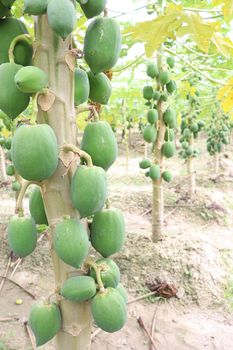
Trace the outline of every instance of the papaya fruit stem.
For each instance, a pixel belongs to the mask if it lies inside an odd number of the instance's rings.
[[[91,267],[95,270],[97,282],[99,289],[100,293],[103,293],[105,290],[104,285],[101,278],[101,269],[96,263],[89,259],[85,262],[85,265],[87,265]]]
[[[111,208],[111,204],[109,199],[107,199],[106,202],[106,209],[110,209]]]
[[[30,44],[28,45],[32,45],[33,42],[31,36],[27,34],[21,34],[23,35],[19,35],[14,38],[10,45],[8,52],[9,57],[9,61],[10,63],[14,63],[14,52],[16,45],[20,42],[24,42]]]
[[[70,144],[64,144],[62,148],[62,151],[67,152],[65,153],[72,152],[76,154],[81,158],[85,158],[84,159],[87,163],[88,168],[89,167],[92,167],[93,165],[92,159],[90,155],[84,151],[75,146],[76,145]]]
[[[30,185],[34,182],[23,180],[22,178],[21,182],[21,186],[18,197],[16,203],[15,213],[19,215],[19,216],[23,216],[24,215],[23,204],[23,200],[27,189],[29,185]]]

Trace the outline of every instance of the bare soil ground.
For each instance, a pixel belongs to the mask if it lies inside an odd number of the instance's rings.
[[[165,230],[164,239],[157,244],[151,243],[151,214],[149,210],[151,205],[151,183],[138,168],[138,161],[143,157],[143,146],[139,138],[135,138],[129,157],[128,169],[122,146],[119,159],[109,172],[109,187],[112,204],[124,211],[127,227],[127,241],[121,252],[114,257],[121,268],[123,285],[127,288],[130,300],[148,292],[147,283],[165,282],[175,286],[178,291],[177,298],[166,300],[159,298],[150,298],[130,305],[128,311],[128,321],[126,327],[119,332],[111,335],[101,332],[94,338],[92,349],[97,350],[115,350],[126,349],[143,350],[149,349],[149,342],[145,332],[138,326],[137,317],[141,316],[147,328],[150,329],[153,317],[156,317],[154,338],[157,345],[157,350],[231,350],[233,342],[233,280],[232,276],[233,264],[233,146],[228,146],[222,158],[221,174],[216,179],[212,171],[212,161],[205,151],[205,140],[197,141],[202,152],[200,157],[194,161],[197,174],[197,193],[194,200],[189,201],[187,196],[188,184],[184,162],[177,157],[168,162],[168,168],[174,173],[174,181],[165,186]],[[30,308],[34,299],[12,283],[6,282],[0,296],[0,350],[30,350],[31,346],[23,326],[23,321],[27,319]],[[34,253],[23,261],[13,278],[39,298],[48,295],[54,287],[52,266],[48,242],[44,238],[38,245]],[[0,276],[5,272],[9,253],[6,241],[5,232],[7,221],[14,211],[14,199],[9,187],[7,192],[0,188]],[[2,318],[14,316],[20,321],[1,322]],[[56,347],[51,343],[40,348],[43,350],[52,350]],[[16,299],[22,299],[23,305],[15,305]]]

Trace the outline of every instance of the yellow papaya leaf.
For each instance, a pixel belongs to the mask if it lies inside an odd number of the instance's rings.
[[[233,54],[233,43],[229,38],[225,38],[219,33],[215,33],[211,39],[213,43],[217,48],[220,53],[227,58],[230,58]]]
[[[221,102],[222,107],[224,112],[226,113],[230,112],[233,108],[233,78],[231,78],[224,87],[221,88],[218,92],[217,97]]]
[[[4,138],[8,138],[11,134],[11,132],[4,127],[1,132],[1,134]]]
[[[230,22],[233,18],[233,0],[214,0],[213,3],[214,6],[222,5],[222,7],[224,18],[227,22]]]

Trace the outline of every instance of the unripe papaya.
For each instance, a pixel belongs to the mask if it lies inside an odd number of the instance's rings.
[[[150,125],[146,126],[143,132],[143,137],[145,141],[149,143],[153,143],[156,139],[157,135],[157,131],[155,127],[153,125]]]
[[[149,176],[152,180],[156,180],[160,178],[161,177],[160,166],[158,164],[155,164],[151,165],[149,172]]]
[[[37,67],[33,66],[25,66],[27,67],[23,67],[16,73],[14,81],[17,87],[21,92],[28,93],[33,94],[31,93],[36,93],[40,91],[48,86],[48,75],[44,71]]]
[[[106,171],[108,170],[110,166],[114,163],[117,157],[118,149],[116,138],[109,123],[102,121],[94,122],[88,124],[85,129],[84,132],[81,145],[81,149],[88,153],[91,157],[94,165],[101,167]]]
[[[90,86],[88,77],[87,73],[83,69],[77,68],[75,70],[75,95],[74,97],[75,101],[75,105],[78,106],[81,104],[85,103],[88,100],[90,92]]]
[[[57,224],[54,232],[53,239],[53,245],[56,252],[60,259],[64,261],[67,264],[76,268],[80,268],[84,260],[88,254],[89,246],[89,242],[87,233],[82,224],[79,220],[75,219],[62,219],[64,220]]]
[[[68,37],[69,33],[70,35],[74,29],[76,22],[76,10],[74,5],[72,1],[68,0],[64,0],[60,1],[56,0],[50,0],[48,3],[47,10],[48,22],[53,31],[64,40]]]
[[[143,89],[143,95],[144,99],[148,100],[148,101],[152,99],[154,94],[153,89],[153,87],[151,86],[145,86]]]
[[[171,129],[167,128],[165,134],[164,140],[167,141],[174,141],[175,137],[175,134],[173,129]]]
[[[190,128],[190,130],[194,133],[198,132],[199,130],[198,124],[197,123],[193,123]]]
[[[158,101],[159,100],[161,95],[159,91],[155,90],[157,91],[154,91],[153,96],[153,100]]]
[[[166,83],[166,88],[168,92],[169,93],[171,94],[176,91],[177,88],[176,83],[174,80],[170,80],[170,81],[167,85]]]
[[[172,108],[167,108],[167,109],[164,114],[163,117],[165,123],[169,128],[174,129],[176,126],[176,114],[175,110],[171,109]]]
[[[117,265],[112,259],[108,258],[104,259],[105,258],[98,259],[95,263],[100,267],[101,271],[100,273],[101,279],[105,287],[111,287],[115,288],[118,284],[120,280],[120,271]],[[95,271],[92,267],[89,273],[91,277],[95,278],[96,282],[97,280]]]
[[[0,108],[3,112],[7,114],[7,116],[13,120],[18,116],[28,107],[30,100],[30,95],[19,91],[14,82],[15,74],[23,67],[14,63],[5,63],[0,65],[0,80],[3,87],[0,91]]]
[[[0,1],[0,18],[6,17],[10,16],[10,12],[9,7],[4,6]]]
[[[33,305],[29,317],[29,324],[35,336],[36,340],[36,346],[40,346],[46,343],[54,337],[58,333],[61,328],[61,315],[59,307],[54,303],[51,304],[45,301],[41,301]]]
[[[75,302],[80,303],[90,299],[96,294],[96,285],[95,281],[92,277],[88,276],[77,276],[69,278],[65,281],[61,288],[60,293],[63,297],[73,302]]]
[[[164,85],[168,84],[170,80],[170,76],[169,72],[165,71],[161,71],[159,74],[159,80],[162,85]]]
[[[103,104],[107,105],[112,92],[112,88],[111,83],[109,79],[104,73],[100,73],[95,75],[90,71],[88,72],[88,76],[90,87],[90,93],[89,98],[94,102]]]
[[[168,94],[166,93],[161,93],[160,98],[161,101],[166,102],[168,99]]]
[[[32,191],[30,194],[29,201],[29,207],[30,213],[33,218],[34,219],[36,224],[41,225],[48,225],[48,222],[42,197],[40,187],[38,186],[36,186]]]
[[[8,241],[10,249],[17,255],[21,257],[25,257],[33,252],[36,247],[37,239],[37,232],[35,223],[32,217],[13,217],[10,221],[7,228]]]
[[[165,170],[162,174],[162,177],[164,181],[168,182],[172,181],[172,177],[173,179],[171,172],[166,170],[166,172]]]
[[[11,149],[12,141],[12,137],[7,137],[9,138],[5,139],[5,144],[4,144],[6,149],[9,150]]]
[[[149,111],[148,109],[147,116],[147,121],[151,124],[153,125],[154,124],[158,121],[158,111],[155,109],[150,109]]]
[[[99,327],[105,331],[111,333],[115,332],[121,329],[125,324],[127,319],[127,315],[126,304],[125,302],[117,290],[113,288],[108,288],[102,293],[100,292],[93,298],[91,308],[93,317],[98,327]]]
[[[6,169],[6,172],[8,176],[13,176],[15,172],[14,167],[13,165],[8,165]]]
[[[26,13],[30,15],[41,15],[46,13],[48,4],[48,0],[24,0],[24,8],[23,12]]]
[[[187,141],[183,141],[182,144],[182,148],[186,150],[189,146],[189,143]]]
[[[146,169],[150,167],[151,165],[151,164],[150,160],[146,159],[142,159],[144,160],[140,161],[139,166],[141,169]]]
[[[122,284],[120,282],[115,289],[119,292],[126,304],[127,304],[128,300],[128,296],[126,291]]]
[[[13,18],[0,19],[0,35],[1,39],[0,52],[0,64],[4,63],[9,62],[8,51],[11,43],[15,37],[24,34],[28,34],[25,24],[21,21],[17,19],[12,17]],[[16,44],[14,51],[14,59],[15,63],[23,66],[30,65],[31,63],[33,51],[32,46],[28,43],[24,41],[21,41]]]
[[[153,79],[159,75],[159,73],[158,66],[154,63],[152,62],[147,64],[147,69],[146,71],[147,75]]]
[[[58,146],[56,136],[52,128],[48,124],[31,125],[26,125],[20,126],[17,130],[13,138],[12,145],[12,158],[14,166],[20,175],[25,179],[31,181],[41,181],[46,179],[53,175],[58,165]]]
[[[5,7],[9,7],[10,8],[13,4],[15,1],[16,0],[0,0],[0,1]]]
[[[93,73],[95,74],[109,70],[115,65],[120,55],[121,47],[121,36],[120,27],[118,23],[115,19],[106,17],[99,17],[90,23],[87,30],[84,41],[84,56],[85,60]]]
[[[20,191],[21,187],[21,184],[17,181],[13,181],[12,186],[12,190],[16,192]]]
[[[193,149],[190,145],[186,150],[186,155],[187,157],[191,157],[193,154]]]
[[[125,225],[124,218],[120,210],[112,209],[106,209],[95,214],[91,225],[90,232],[90,238],[92,246],[104,257],[107,257],[117,252],[122,248],[125,238]]]
[[[88,0],[85,4],[81,4],[81,7],[86,17],[90,19],[101,14],[105,8],[106,6],[107,0]]]
[[[0,136],[0,146],[3,146],[4,148],[5,144],[5,138]]]
[[[99,211],[103,208],[107,198],[107,179],[105,171],[102,168],[94,166],[90,167],[86,166],[79,166],[76,171],[72,178],[71,185],[71,195],[73,206],[79,211],[81,218],[89,216]]]
[[[175,60],[174,57],[171,56],[167,58],[167,64],[168,64],[170,68],[174,68],[175,64]]]
[[[168,158],[172,157],[175,153],[175,146],[174,142],[165,142],[162,147],[162,152],[165,157]]]

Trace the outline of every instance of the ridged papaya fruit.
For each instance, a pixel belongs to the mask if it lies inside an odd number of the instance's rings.
[[[160,178],[161,177],[160,166],[158,164],[155,164],[151,165],[149,172],[149,176],[152,180],[156,180]]]
[[[186,150],[186,155],[187,157],[191,157],[193,154],[193,147],[189,146]]]
[[[168,92],[169,93],[171,94],[175,92],[177,88],[176,83],[174,80],[170,80],[168,84],[166,84],[166,88]]]
[[[124,218],[121,211],[116,209],[105,209],[95,214],[91,225],[90,232],[90,238],[92,246],[104,257],[108,257],[113,254],[117,252],[122,248],[125,238],[125,225]]]
[[[185,128],[183,131],[183,135],[185,139],[189,140],[192,134],[190,129],[189,128]]]
[[[16,192],[20,191],[21,187],[21,184],[17,181],[13,181],[12,184],[12,190]]]
[[[85,60],[93,73],[95,74],[109,70],[115,65],[120,55],[121,47],[121,36],[120,27],[118,23],[115,19],[106,17],[99,17],[90,23],[87,30],[84,41],[84,56]]]
[[[74,208],[78,210],[80,214],[81,218],[89,216],[99,211],[103,208],[107,198],[107,179],[105,171],[102,168],[94,166],[90,167],[86,166],[79,166],[76,171],[72,178],[71,185],[71,195],[72,201]]]
[[[151,124],[153,125],[154,124],[158,121],[158,111],[155,109],[150,109],[149,111],[148,109],[147,116],[147,121]]]
[[[122,284],[120,282],[115,289],[119,292],[126,304],[127,304],[128,300],[128,296],[126,291]]]
[[[174,156],[175,152],[175,146],[174,142],[170,142],[168,141],[164,143],[162,147],[162,151],[163,155],[167,158],[170,158]]]
[[[169,128],[174,129],[176,126],[176,114],[175,110],[174,110],[171,108],[167,108],[167,109],[164,114],[163,117],[165,123]]]
[[[44,71],[37,67],[33,66],[26,66],[28,67],[23,67],[16,73],[15,78],[14,80],[17,87],[21,92],[28,93],[33,94],[31,93],[36,93],[40,91],[48,86],[48,75]]]
[[[125,325],[127,318],[127,313],[126,306],[125,302],[117,290],[113,288],[107,288],[103,293],[99,293],[93,298],[91,306],[92,313],[94,320],[98,326],[105,331],[111,333],[115,332],[121,329]]]
[[[7,17],[10,15],[10,11],[9,7],[4,6],[0,1],[0,18]]]
[[[20,175],[25,179],[31,181],[41,181],[47,179],[55,172],[58,165],[58,146],[56,136],[52,128],[48,124],[31,125],[26,125],[20,126],[17,130],[13,138],[12,145],[12,158],[14,166]]]
[[[95,75],[90,71],[89,70],[88,75],[90,87],[90,92],[89,97],[93,102],[100,103],[105,105],[109,103],[108,102],[112,92],[112,88],[111,83],[108,77],[103,73],[99,73]]]
[[[143,132],[143,137],[145,141],[149,143],[153,143],[156,140],[157,136],[157,129],[153,126],[155,125],[150,125],[146,126]]]
[[[185,150],[189,147],[189,143],[187,141],[183,141],[181,145],[184,150],[185,148]]]
[[[161,71],[159,74],[159,80],[162,85],[164,85],[168,84],[170,80],[170,76],[169,72],[165,71]]]
[[[168,94],[166,93],[161,93],[160,98],[161,101],[166,102],[168,99]]]
[[[23,67],[14,63],[5,63],[0,65],[0,77],[1,85],[5,87],[0,90],[0,109],[5,113],[6,113],[9,118],[13,120],[18,116],[28,107],[30,100],[30,95],[19,91],[14,82],[15,74]]]
[[[165,134],[164,140],[167,141],[174,141],[175,137],[175,134],[173,129],[171,129],[167,128]]]
[[[10,45],[14,38],[20,35],[24,34],[28,34],[25,24],[21,21],[15,18],[0,19],[0,35],[1,39],[0,52],[0,64],[4,63],[9,62],[8,52]],[[14,59],[15,63],[21,65],[25,66],[31,64],[33,51],[32,47],[28,42],[21,41],[16,44],[14,51]]]
[[[49,26],[53,29],[54,32],[64,40],[68,37],[69,33],[70,35],[74,29],[76,22],[76,9],[72,1],[68,0],[56,1],[58,0],[50,0],[49,2],[48,0],[47,13]]]
[[[86,17],[89,18],[89,19],[99,15],[102,13],[106,6],[107,0],[88,0],[85,4],[81,4],[81,7]]]
[[[162,177],[164,181],[168,182],[172,181],[172,177],[173,179],[171,172],[167,170],[162,173]]]
[[[156,91],[153,92],[153,97],[152,95],[153,99],[153,100],[158,101],[160,99],[161,93],[160,92],[156,90]]]
[[[157,64],[156,64],[152,62],[151,62],[147,64],[147,68],[146,71],[147,75],[153,79],[159,75],[159,72]]]
[[[36,224],[41,225],[48,225],[48,222],[42,197],[40,187],[38,186],[36,186],[32,191],[30,194],[29,201],[29,207],[30,213],[33,218],[34,219]]]
[[[83,69],[77,68],[75,70],[75,93],[74,97],[75,101],[75,105],[78,106],[81,104],[85,103],[88,100],[90,92],[90,85],[87,73]]]
[[[61,321],[62,323],[60,308],[54,303],[49,303],[45,301],[41,301],[33,305],[29,317],[29,324],[35,336],[36,340],[36,346],[40,346],[46,343],[54,337],[58,333],[61,328]]]
[[[108,170],[110,166],[114,163],[117,157],[118,152],[118,148],[116,138],[109,123],[102,121],[94,122],[88,124],[85,129],[84,132],[81,145],[81,149],[88,153],[91,157],[94,165],[101,167],[106,171]]]
[[[94,279],[92,277],[88,276],[76,276],[70,278],[65,281],[61,288],[60,293],[63,297],[73,302],[75,302],[80,303],[90,299],[95,296],[96,292],[96,283]]]
[[[192,123],[191,128],[190,126],[190,130],[194,133],[198,132],[199,130],[198,124],[196,123]]]
[[[175,60],[174,57],[171,56],[167,58],[167,63],[170,68],[174,68],[175,64]]]
[[[105,287],[111,287],[115,288],[118,284],[120,281],[120,271],[117,265],[112,259],[108,258],[101,258],[96,261],[96,264],[101,268],[101,272],[100,273],[102,281]],[[91,277],[95,278],[96,282],[97,281],[96,276],[96,274],[93,268],[91,268],[89,273]]]
[[[9,222],[7,229],[7,233],[9,246],[12,251],[17,255],[21,257],[25,257],[33,252],[36,247],[37,239],[37,232],[35,223],[32,217],[13,217]]]
[[[24,0],[24,7],[23,12],[26,13],[30,15],[41,15],[46,13],[48,4],[48,0]]]
[[[154,94],[153,87],[151,86],[145,86],[143,89],[143,95],[144,99],[148,100],[148,101],[152,99]]]
[[[8,176],[13,176],[15,172],[14,167],[13,165],[8,165],[6,169],[6,172]]]
[[[151,164],[150,160],[146,159],[144,159],[140,161],[139,166],[141,169],[146,169],[150,167],[151,165]]]
[[[65,219],[57,224],[54,232],[53,239],[53,245],[55,250],[57,254],[60,258],[62,260],[67,264],[76,268],[80,268],[82,264],[88,253],[89,247],[89,242],[87,233],[82,224],[79,220],[75,219]]]

